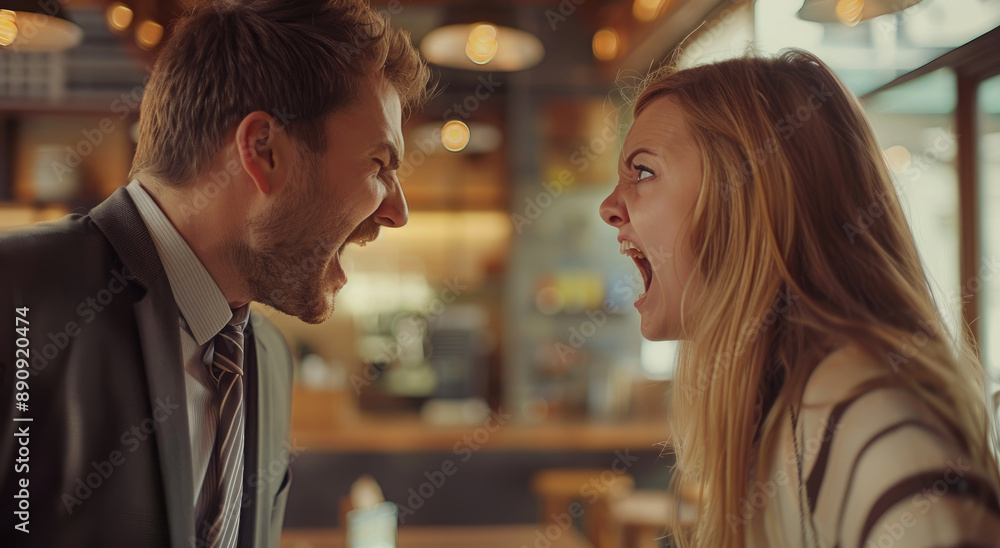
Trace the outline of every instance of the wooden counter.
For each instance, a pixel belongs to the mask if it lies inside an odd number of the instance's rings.
[[[531,450],[544,451],[567,450],[593,451],[606,450],[649,450],[664,443],[668,436],[667,425],[662,423],[633,423],[611,424],[579,423],[548,423],[536,425],[504,424],[491,433],[486,427],[458,426],[435,426],[424,423],[417,418],[360,418],[355,423],[339,425],[323,430],[293,428],[292,437],[297,445],[313,450],[356,452],[384,452],[451,451],[465,446],[475,450]]]
[[[550,421],[537,424],[523,424],[499,415],[478,425],[449,426],[431,425],[414,415],[386,416],[359,414],[328,394],[296,388],[292,430],[292,438],[297,445],[311,451],[360,452],[458,451],[466,447],[473,450],[502,451],[583,451],[648,450],[663,446],[670,435],[666,420],[611,423]]]

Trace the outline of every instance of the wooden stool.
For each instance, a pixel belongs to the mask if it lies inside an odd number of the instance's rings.
[[[584,532],[596,548],[619,548],[618,540],[609,518],[609,501],[622,497],[634,489],[634,480],[630,474],[609,469],[548,469],[537,472],[532,479],[532,490],[540,498],[541,523],[558,523],[560,516],[571,515],[570,507],[575,501],[586,514]]]
[[[623,548],[655,548],[660,546],[658,539],[675,529],[693,527],[697,518],[697,509],[693,504],[682,501],[678,518],[675,497],[666,491],[650,490],[636,490],[625,496],[611,501],[609,511],[612,529],[618,531],[624,540],[619,545]]]

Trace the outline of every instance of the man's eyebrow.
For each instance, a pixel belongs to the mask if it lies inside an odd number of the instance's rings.
[[[395,144],[390,141],[386,140],[379,143],[376,147],[376,151],[384,151],[388,153],[389,157],[389,162],[385,167],[392,170],[398,170],[401,164],[400,155],[398,149]]]

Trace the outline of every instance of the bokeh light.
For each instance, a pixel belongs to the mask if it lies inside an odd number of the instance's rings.
[[[838,0],[835,9],[837,16],[843,24],[850,26],[856,26],[861,20],[864,7],[864,0]]]
[[[8,10],[0,10],[0,46],[8,46],[14,42],[18,34],[18,28],[16,22],[16,16],[15,12]]]
[[[446,149],[452,152],[459,152],[465,149],[468,145],[471,137],[471,133],[468,127],[464,122],[457,120],[453,120],[444,124],[441,133],[441,139],[442,143]]]
[[[497,36],[497,30],[492,24],[480,24],[473,28],[473,29],[470,33],[470,42],[486,43],[492,40],[495,40]]]
[[[912,157],[910,152],[905,146],[899,145],[894,145],[884,150],[883,154],[887,164],[894,173],[900,174],[906,171],[910,166],[912,162]]]
[[[637,20],[645,22],[653,21],[659,15],[661,8],[664,4],[664,0],[634,0],[633,7],[633,15]]]
[[[106,21],[109,28],[114,31],[122,31],[129,27],[133,19],[133,11],[127,6],[118,2],[113,2],[108,7],[106,11]]]
[[[592,43],[593,53],[596,58],[603,61],[609,61],[614,59],[617,55],[619,47],[619,39],[617,33],[612,29],[606,29],[598,30],[594,35]]]
[[[160,24],[150,20],[146,20],[140,24],[136,32],[136,41],[139,46],[146,50],[151,50],[158,45],[162,38],[164,30]]]
[[[471,61],[477,64],[482,65],[488,63],[496,56],[498,49],[497,30],[493,25],[487,24],[481,24],[474,27],[469,34],[469,38],[466,47],[466,54]]]

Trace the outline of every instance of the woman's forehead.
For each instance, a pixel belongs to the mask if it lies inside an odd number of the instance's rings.
[[[623,145],[623,151],[627,151],[638,147],[651,148],[675,147],[679,141],[687,140],[688,135],[685,127],[682,108],[677,100],[670,95],[653,100],[638,114],[627,135]]]

